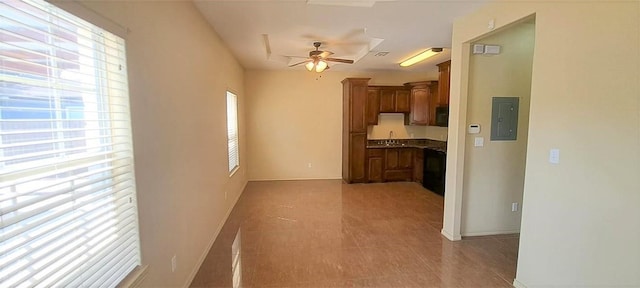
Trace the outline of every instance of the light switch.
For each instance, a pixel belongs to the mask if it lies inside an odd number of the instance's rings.
[[[549,157],[549,162],[555,164],[559,164],[560,153],[559,149],[555,148],[554,148],[550,150]]]
[[[482,137],[475,137],[474,144],[475,147],[483,147],[484,145],[484,138]]]

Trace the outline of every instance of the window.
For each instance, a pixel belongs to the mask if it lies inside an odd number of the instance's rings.
[[[228,149],[229,171],[232,175],[239,166],[239,147],[238,134],[237,111],[237,96],[232,93],[227,91],[227,127]]]
[[[41,0],[5,0],[0,2],[0,275],[1,286],[12,287],[18,286],[74,287],[115,286],[140,263],[137,211],[133,162],[124,40]]]

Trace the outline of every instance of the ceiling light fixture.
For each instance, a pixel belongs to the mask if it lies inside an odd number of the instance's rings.
[[[430,57],[434,56],[443,51],[443,48],[431,48],[427,50],[404,61],[400,63],[400,66],[405,67],[407,67],[417,63],[426,59]]]
[[[324,71],[328,66],[327,62],[326,62],[322,60],[317,60],[317,59],[311,62],[308,62],[305,66],[308,71],[314,71],[314,70],[319,73]]]

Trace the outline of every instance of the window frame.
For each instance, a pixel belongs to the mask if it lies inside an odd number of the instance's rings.
[[[240,168],[240,155],[238,115],[238,95],[228,90],[226,92],[226,113],[227,135],[227,145],[228,167],[229,177],[233,176]],[[232,155],[233,149],[232,149],[235,144],[235,155]],[[235,164],[232,168],[232,160],[235,159]],[[231,127],[232,124],[236,127]],[[231,104],[234,107],[230,107]],[[233,133],[235,130],[235,136]],[[234,117],[235,119],[229,118]],[[233,110],[229,109],[233,108]]]
[[[73,30],[69,30],[76,41],[84,36],[84,44],[91,42],[90,46],[85,46],[83,49],[89,49],[94,53],[91,58],[92,64],[87,66],[94,70],[95,82],[91,87],[96,90],[94,92],[87,92],[92,98],[89,99],[97,101],[94,104],[101,107],[91,111],[97,114],[106,113],[110,116],[103,118],[103,116],[93,116],[95,119],[83,115],[82,119],[73,117],[73,121],[81,121],[85,124],[92,121],[97,123],[92,129],[85,126],[76,130],[85,133],[90,130],[99,131],[100,133],[108,131],[106,134],[100,134],[100,137],[93,137],[92,139],[100,138],[104,140],[94,140],[100,142],[100,147],[107,147],[108,151],[98,153],[96,151],[88,151],[98,149],[85,143],[77,149],[80,153],[67,154],[64,149],[66,140],[74,136],[57,136],[53,138],[52,145],[60,145],[61,148],[52,149],[51,151],[61,155],[41,159],[31,160],[23,164],[32,167],[34,171],[20,172],[22,163],[2,165],[6,159],[3,149],[0,149],[0,171],[9,173],[0,177],[4,182],[0,189],[8,188],[16,191],[12,191],[0,199],[5,201],[16,201],[15,203],[5,207],[20,212],[20,209],[33,209],[33,211],[40,211],[42,208],[25,206],[30,204],[23,204],[30,201],[18,202],[21,197],[41,197],[46,200],[38,203],[39,205],[44,206],[49,203],[60,202],[60,204],[45,212],[50,213],[65,210],[64,206],[71,202],[62,202],[63,201],[44,198],[46,195],[42,193],[60,193],[55,195],[82,194],[86,196],[74,196],[79,207],[85,207],[79,210],[78,207],[74,207],[73,213],[82,214],[83,213],[90,216],[75,217],[73,222],[70,220],[71,216],[67,216],[67,213],[72,214],[72,212],[64,212],[65,214],[59,214],[70,218],[50,218],[55,220],[46,220],[43,224],[32,225],[30,222],[21,222],[22,220],[13,220],[14,224],[4,224],[0,227],[3,233],[10,229],[15,229],[7,234],[8,240],[27,236],[21,236],[23,232],[14,232],[18,230],[13,228],[11,225],[22,225],[35,233],[35,236],[24,243],[32,243],[48,237],[47,234],[42,234],[45,229],[58,233],[67,228],[56,224],[50,224],[51,226],[44,226],[46,224],[60,221],[59,223],[73,223],[68,225],[76,225],[86,232],[79,235],[97,242],[95,234],[107,235],[107,236],[117,235],[126,237],[112,242],[99,242],[117,245],[107,249],[104,255],[109,255],[101,259],[113,259],[108,261],[118,260],[104,269],[111,269],[110,273],[99,274],[97,273],[90,276],[85,276],[93,270],[94,272],[105,271],[96,264],[101,262],[93,258],[86,258],[93,262],[88,262],[90,266],[77,264],[75,263],[85,261],[79,258],[73,260],[65,260],[67,264],[74,263],[76,269],[68,272],[79,278],[66,278],[66,276],[56,276],[63,271],[56,271],[56,272],[42,272],[48,268],[32,268],[32,266],[39,265],[29,261],[28,264],[16,264],[16,265],[28,265],[29,270],[38,272],[29,272],[29,273],[49,273],[46,277],[35,281],[69,281],[70,283],[83,279],[82,281],[106,281],[105,277],[109,278],[110,281],[118,281],[113,279],[124,279],[126,275],[136,270],[134,269],[123,274],[131,265],[141,266],[141,252],[140,249],[139,224],[137,214],[135,171],[133,166],[133,145],[130,122],[129,93],[128,94],[127,71],[126,71],[125,39],[119,35],[113,34],[102,27],[88,22],[75,15],[64,10],[56,5],[39,0],[18,1],[13,0],[5,4],[8,7],[6,11],[13,11],[8,9],[20,9],[11,6],[12,3],[29,6],[28,9],[40,9],[39,11],[50,18],[36,18],[49,29],[54,26],[51,21],[51,18],[67,20],[74,25],[68,24]],[[55,185],[59,188],[41,189],[42,187],[30,188],[21,191],[13,186],[24,183],[41,185],[37,181],[43,180],[43,174],[50,174],[60,179]],[[31,82],[23,76],[18,75],[14,77],[7,76],[6,72],[12,69],[10,66],[0,66],[0,80],[8,81],[7,83],[13,82],[29,85]],[[90,110],[84,110],[89,108],[83,106],[82,110],[72,111],[59,105],[57,101],[54,108],[60,115],[52,117],[50,121],[69,121],[72,118],[67,116],[68,113],[82,111],[83,113]],[[97,249],[97,245],[92,246],[87,243],[70,245],[68,242],[63,245],[60,242],[51,241],[39,246],[48,247],[51,251],[51,246],[62,245],[60,248],[73,250],[79,248],[87,249],[86,247]],[[87,227],[77,223],[86,223],[98,218],[107,220],[99,220],[103,222],[93,222],[101,225],[100,228],[102,231],[120,229],[114,233],[96,232],[96,230],[89,230],[96,227],[88,227],[95,224],[87,225]],[[63,71],[68,68],[57,66],[57,64],[50,64],[56,61],[50,61],[57,56],[50,53],[42,53],[43,57],[51,62],[41,64]],[[136,255],[126,258],[126,265],[117,266],[123,258],[111,257],[113,253],[127,253]],[[50,92],[55,94],[65,89],[63,86],[47,86]],[[31,29],[32,22],[21,22],[7,15],[7,18]],[[15,240],[17,244],[11,244],[21,249],[29,249],[31,244],[18,243],[19,240]],[[76,170],[87,169],[90,173],[85,173],[90,176],[99,176],[99,179],[83,178],[86,175]],[[65,133],[64,129],[70,128],[58,127],[53,130],[52,134]],[[51,51],[61,48],[56,43],[40,41],[53,47]],[[46,80],[53,79],[63,79],[62,76],[54,74],[46,76]],[[116,213],[98,212],[95,211],[101,209],[119,210]],[[46,260],[50,264],[61,265],[58,260]],[[13,26],[1,27],[7,29],[8,33],[14,33]],[[18,42],[7,41],[2,43],[5,47]],[[3,259],[9,261],[7,265],[12,265],[15,260],[8,257]],[[8,105],[6,107],[1,102],[0,105],[2,109],[7,109],[8,112],[12,108]],[[23,118],[27,120],[48,121],[40,118]],[[20,133],[35,133],[29,130],[33,128],[20,128],[27,132]],[[64,176],[61,171],[69,170],[70,176]],[[65,59],[66,62],[79,61],[76,58]],[[88,139],[92,137],[84,135],[76,139]],[[60,36],[48,30],[49,36]],[[56,256],[59,259],[72,256],[70,255]],[[18,47],[24,51],[33,51],[24,47]],[[7,278],[1,278],[2,282],[14,276],[9,275]],[[57,192],[72,188],[71,192]],[[24,14],[36,19],[35,14]],[[74,40],[70,40],[70,43],[81,45],[80,42],[73,42]],[[57,252],[46,252],[46,257]],[[16,101],[7,95],[7,101]],[[83,252],[81,254],[84,258],[88,253]],[[107,218],[102,216],[107,214],[112,215]],[[115,65],[111,60],[118,59]],[[25,252],[25,255],[38,252]],[[61,270],[71,269],[63,266]],[[113,41],[108,45],[104,41]],[[105,74],[114,73],[111,76],[105,76]],[[4,120],[0,111],[0,120]],[[127,146],[123,149],[115,146]],[[10,129],[1,132],[12,132]],[[81,197],[87,197],[80,202]],[[87,55],[78,56],[79,59]],[[118,194],[126,190],[129,192]],[[24,43],[33,43],[26,40]],[[120,203],[129,203],[122,206]],[[108,224],[115,221],[117,224]],[[114,68],[120,63],[119,68]],[[102,91],[103,88],[110,91]],[[120,91],[116,93],[112,92],[116,90]],[[31,285],[23,282],[23,285]],[[45,287],[53,284],[45,284]],[[5,216],[12,217],[7,213]],[[13,253],[12,249],[7,251]],[[100,53],[102,56],[95,56]],[[57,26],[56,28],[65,30]],[[121,106],[117,109],[113,107]],[[5,257],[4,253],[0,257]],[[91,198],[91,201],[85,199]],[[89,234],[94,233],[92,237]],[[113,42],[117,42],[114,46]],[[17,107],[25,107],[18,105]],[[122,140],[124,136],[126,140]],[[130,218],[132,214],[134,218]],[[48,278],[53,275],[53,278]],[[42,283],[32,284],[37,285]],[[98,33],[98,34],[91,34],[91,33]]]

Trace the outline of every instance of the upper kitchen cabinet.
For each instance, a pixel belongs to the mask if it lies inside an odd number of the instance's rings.
[[[367,99],[366,116],[366,120],[368,125],[378,125],[378,116],[380,112],[379,110],[380,104],[380,89],[376,87],[369,87],[368,90]]]
[[[435,109],[436,103],[433,103],[437,96],[437,92],[438,82],[434,81],[422,81],[418,82],[414,82],[406,83],[405,86],[410,87],[410,104],[409,125],[431,125],[431,122],[434,122]]]
[[[392,86],[378,86],[379,92],[379,113],[409,113],[411,109],[410,104],[410,91],[405,88],[400,86],[396,87]]]
[[[343,123],[347,131],[353,133],[367,133],[367,117],[366,112],[368,92],[368,82],[369,78],[347,78],[342,81],[343,85]]]
[[[438,98],[438,106],[449,106],[450,82],[450,72],[451,60],[438,64],[437,64],[439,71],[439,75]]]

